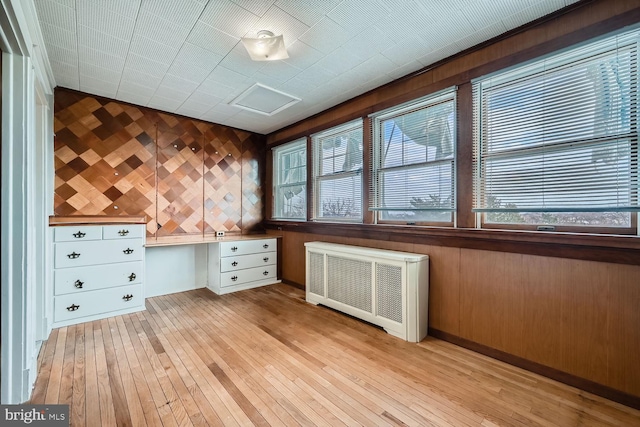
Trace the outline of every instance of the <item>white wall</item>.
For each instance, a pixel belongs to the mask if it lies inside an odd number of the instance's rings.
[[[207,273],[208,244],[203,244],[191,245],[147,247],[145,251],[145,293],[147,298],[155,296],[191,290],[206,287],[208,278]]]
[[[51,287],[51,274],[49,269],[51,253],[50,235],[47,225],[47,216],[52,213],[53,185],[53,89],[55,85],[45,51],[32,0],[0,0],[0,47],[2,51],[2,125],[1,146],[2,151],[1,240],[1,365],[0,403],[22,403],[29,399],[37,369],[37,356],[42,340],[48,336],[50,328],[47,322],[47,313],[51,312],[50,301],[46,296]]]

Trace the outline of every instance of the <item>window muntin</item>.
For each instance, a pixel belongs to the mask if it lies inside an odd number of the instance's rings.
[[[362,208],[363,198],[362,167],[363,163],[362,142],[362,121],[358,120],[332,129],[312,137],[314,168],[314,219],[320,220],[362,222],[363,218]]]
[[[279,146],[273,149],[274,169],[273,167],[274,197],[274,205],[273,219],[285,219],[306,220],[306,188],[307,178],[306,159],[307,157],[306,138],[304,138],[293,142]]]
[[[638,210],[637,154],[638,150],[637,111],[637,35],[626,34],[562,53],[523,67],[474,82],[474,211],[483,213],[483,223],[495,223],[627,228],[633,225],[633,212]]]
[[[419,100],[387,110],[374,116],[373,129],[372,194],[370,209],[377,212],[378,223],[388,221],[410,223],[452,223],[452,214],[455,210],[455,107],[455,89],[452,88]]]

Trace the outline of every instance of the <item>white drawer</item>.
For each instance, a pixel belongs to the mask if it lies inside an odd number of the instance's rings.
[[[233,286],[238,284],[276,278],[277,269],[276,265],[269,265],[265,266],[242,270],[226,272],[221,273],[221,287]]]
[[[141,284],[125,286],[113,288],[103,289],[90,292],[78,293],[62,295],[54,297],[54,316],[55,322],[59,322],[119,310],[123,310],[137,306],[143,305],[144,301]]]
[[[126,224],[122,225],[110,225],[102,227],[102,235],[103,239],[118,239],[135,238],[139,238],[143,237],[144,229],[144,225],[130,224]]]
[[[54,251],[54,260],[55,268],[62,268],[130,261],[138,261],[143,259],[143,248],[141,239],[125,239],[121,240],[112,240],[77,242],[70,242],[56,243]]]
[[[102,228],[99,226],[59,226],[54,228],[54,242],[80,241],[99,240],[102,238]]]
[[[250,240],[231,242],[220,242],[220,256],[223,257],[238,255],[244,255],[256,253],[262,253],[275,251],[277,248],[276,239],[261,239],[257,240]]]
[[[262,253],[246,255],[242,255],[226,257],[221,259],[221,272],[232,271],[257,267],[264,265],[268,265],[275,264],[277,259],[277,252],[265,252],[267,253]]]
[[[142,261],[135,261],[115,264],[90,266],[74,268],[58,269],[54,271],[54,291],[55,295],[59,295],[77,292],[84,292],[111,287],[141,283],[143,278],[144,269]]]

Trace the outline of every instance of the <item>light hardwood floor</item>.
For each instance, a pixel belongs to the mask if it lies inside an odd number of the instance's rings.
[[[221,296],[199,290],[147,299],[147,311],[53,330],[41,353],[40,368],[31,403],[69,403],[72,426],[102,426],[121,425],[144,426],[268,425],[279,426],[310,425],[419,426],[629,426],[640,425],[640,412],[624,406],[430,337],[418,344],[407,343],[376,328],[330,310],[305,303],[303,291],[282,284]]]

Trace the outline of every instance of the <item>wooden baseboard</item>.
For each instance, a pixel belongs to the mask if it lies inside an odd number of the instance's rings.
[[[304,291],[306,291],[305,285],[292,281],[284,279],[282,279],[281,282],[288,285],[298,288]]]
[[[468,349],[473,351],[538,374],[594,394],[636,409],[640,409],[640,397],[629,394],[595,382],[528,360],[454,335],[437,329],[429,328],[428,334],[434,337]]]

